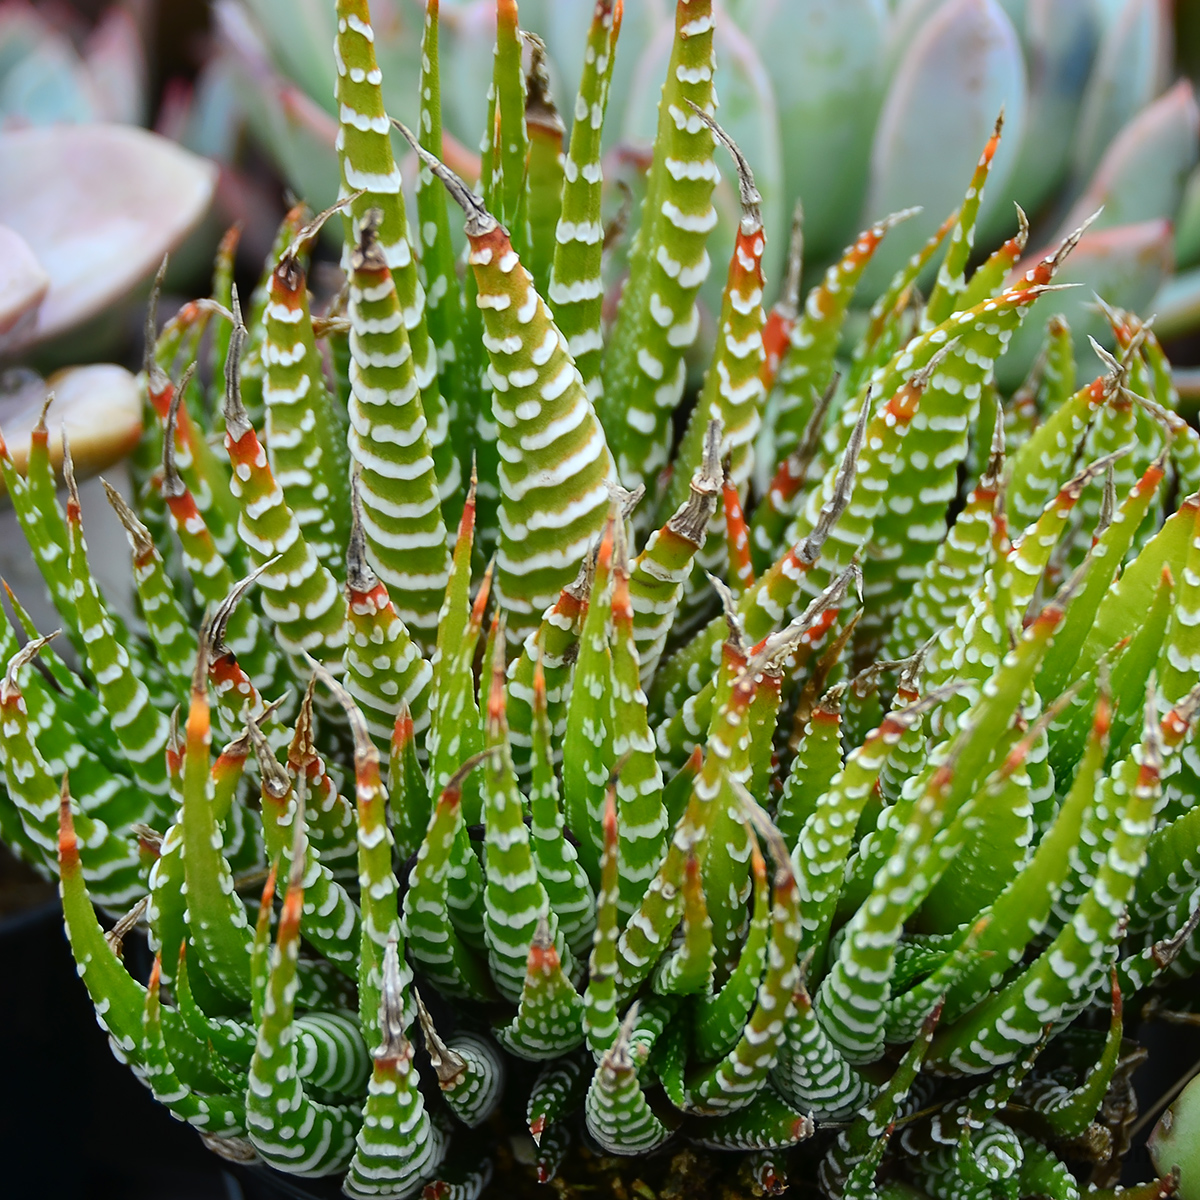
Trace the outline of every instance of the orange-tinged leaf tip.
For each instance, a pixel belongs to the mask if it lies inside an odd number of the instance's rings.
[[[276,860],[269,868],[262,895],[260,904],[260,908],[265,909],[270,907],[273,902],[275,893],[278,864]]]
[[[766,871],[765,859],[757,843],[757,839],[751,839],[751,866],[752,872],[757,881],[765,879]]]
[[[414,735],[414,725],[410,710],[407,705],[403,705],[397,715],[395,720],[392,737],[392,747],[395,752],[400,753],[412,742]]]
[[[64,872],[77,867],[79,863],[78,846],[71,806],[71,799],[65,775],[60,793],[59,816],[59,859],[60,871]]]
[[[476,496],[477,481],[473,471],[460,519],[458,529],[457,540],[464,548],[469,546],[472,542],[477,509]]]
[[[279,931],[279,940],[283,940],[285,936],[294,937],[298,932],[300,925],[303,907],[303,886],[290,885],[286,891],[280,918]]]
[[[606,571],[611,568],[613,551],[613,524],[611,516],[606,524],[597,555],[597,574],[602,570]]]
[[[242,232],[242,222],[238,221],[229,227],[222,236],[217,251],[219,257],[226,258],[231,258],[235,252],[240,240]]]
[[[617,815],[615,791],[615,785],[610,784],[606,792],[603,819],[603,827],[606,845],[610,843],[615,845],[617,838]]]
[[[493,564],[489,563],[479,586],[473,605],[470,619],[473,626],[478,628],[482,625],[483,615],[487,605],[492,578]]]
[[[560,959],[556,948],[552,942],[547,946],[541,946],[534,942],[530,947],[527,959],[527,970],[529,974],[551,975],[560,968]]]
[[[190,700],[186,728],[186,735],[189,743],[196,744],[207,741],[211,733],[210,713],[207,698],[202,691],[194,691]]]
[[[629,587],[629,580],[628,571],[619,569],[615,574],[615,579],[612,600],[612,610],[614,620],[630,623],[634,616]]]
[[[1160,768],[1155,762],[1147,762],[1140,765],[1136,788],[1143,789],[1150,789],[1156,786],[1160,778]]]
[[[906,423],[912,420],[918,410],[922,393],[924,388],[919,380],[917,383],[905,382],[888,401],[885,406],[885,412],[893,417],[897,421]]]
[[[491,633],[494,648],[488,696],[488,719],[493,722],[498,722],[504,719],[506,708],[506,679],[504,645],[504,635],[498,613],[493,619]]]

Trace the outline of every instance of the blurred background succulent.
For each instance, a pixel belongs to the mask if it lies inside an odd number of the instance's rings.
[[[159,77],[183,65],[181,57],[157,53],[158,35],[170,42],[175,21],[169,7],[138,1],[116,4],[31,4],[23,0],[0,2],[0,423],[23,446],[49,395],[56,397],[49,416],[57,437],[65,424],[73,444],[85,447],[85,477],[126,456],[137,443],[141,426],[141,401],[127,357],[138,327],[145,288],[166,252],[174,253],[176,281],[194,280],[207,272],[218,229],[211,211],[219,170],[211,158],[229,147],[220,141],[221,114],[214,89],[198,90]],[[26,557],[14,552],[15,526],[10,513],[0,517],[0,571],[17,586],[28,580]],[[143,128],[156,114],[169,136]]]
[[[1067,281],[1086,285],[1063,304],[1081,351],[1088,335],[1105,336],[1105,322],[1089,308],[1093,291],[1117,306],[1158,313],[1157,328],[1166,343],[1200,329],[1200,118],[1188,75],[1198,69],[1192,6],[1167,0],[725,0],[718,38],[722,122],[755,163],[768,239],[768,279],[779,280],[795,200],[804,203],[805,279],[815,281],[858,229],[889,212],[916,205],[923,209],[894,233],[868,269],[855,301],[863,310],[958,199],[958,187],[1003,106],[1006,130],[980,220],[976,251],[988,252],[1017,229],[1016,201],[1033,223],[1027,250],[1038,253],[1103,205],[1067,271]],[[219,174],[193,187],[216,192],[215,213],[167,283],[191,291],[222,227],[242,222],[244,270],[261,261],[282,210],[282,184],[317,208],[332,202],[336,175],[334,74],[326,52],[334,25],[334,7],[323,0],[134,0],[40,4],[0,2],[0,129],[68,123],[144,123],[219,165]],[[625,18],[631,36],[615,68],[611,113],[605,129],[607,217],[622,210],[625,186],[640,198],[661,75],[670,49],[672,5],[666,0],[634,0]],[[469,179],[474,176],[487,103],[473,83],[487,71],[496,30],[490,0],[444,0],[447,161]],[[522,23],[545,41],[549,89],[569,127],[590,10],[590,0],[533,0],[522,6]],[[422,0],[384,0],[375,19],[387,104],[409,116],[418,76]],[[175,229],[141,240],[145,255],[105,266],[115,296],[149,275],[149,246],[181,237]],[[737,191],[730,177],[718,187],[714,261],[730,251],[738,217]],[[111,321],[103,339],[69,344],[72,361],[129,348],[135,340]],[[1011,350],[1002,384],[1014,388],[1037,352],[1029,335]],[[29,343],[9,332],[11,300],[0,304],[0,346]],[[704,287],[704,330],[720,301],[715,272]],[[619,243],[609,262],[607,284],[620,280],[627,260]],[[36,295],[38,274],[22,276],[23,295]],[[61,162],[73,161],[69,139],[53,150]]]
[[[210,210],[217,171],[199,155],[222,149],[212,138],[206,145],[190,103],[172,88],[159,114],[197,153],[188,153],[169,138],[144,130],[152,111],[146,34],[155,18],[150,4],[115,4],[100,11],[93,24],[71,6],[11,0],[0,5],[0,238],[4,238],[3,298],[0,302],[0,356],[33,356],[43,361],[85,361],[118,345],[128,309],[118,303],[152,275],[164,253],[177,250]],[[199,238],[178,269],[210,261],[214,235]]]
[[[145,125],[150,113],[148,66],[142,30],[131,6],[115,6],[103,11],[93,25],[79,11],[65,5],[41,5],[36,8],[24,0],[9,0],[0,7],[0,116],[5,126],[97,122]]]
[[[1173,5],[1164,0],[726,0],[717,38],[722,122],[754,161],[768,236],[768,278],[778,280],[794,201],[803,203],[805,249],[813,280],[858,229],[890,212],[919,204],[923,210],[897,230],[869,267],[855,302],[867,305],[958,199],[958,182],[969,170],[1002,107],[1007,128],[981,218],[976,250],[989,251],[1017,229],[1016,202],[1033,222],[1029,248],[1038,252],[1099,207],[1105,207],[1076,253],[1067,280],[1086,284],[1065,306],[1080,346],[1105,332],[1101,317],[1088,309],[1094,291],[1113,304],[1159,313],[1159,327],[1168,337],[1187,332],[1200,321],[1200,274],[1171,272],[1200,265],[1200,176],[1196,172],[1200,118],[1189,80],[1173,80]],[[213,6],[219,58],[236,81],[249,124],[297,193],[317,204],[330,202],[335,129],[332,67],[323,51],[333,33],[333,8],[321,0],[220,0]],[[617,180],[638,190],[671,36],[671,5],[664,0],[639,0],[626,6],[633,50],[618,61],[605,137],[609,213],[621,205]],[[447,132],[460,148],[479,144],[486,102],[472,82],[485,70],[494,39],[494,7],[486,0],[444,2]],[[551,92],[561,99],[575,94],[590,0],[535,0],[522,5],[522,20],[547,43]],[[375,20],[388,102],[399,113],[411,107],[418,70],[419,0],[388,0]],[[729,251],[737,222],[737,190],[728,179],[718,188],[714,261]],[[1031,339],[1009,353],[1006,384],[1014,387],[1037,351]],[[704,290],[710,312],[720,299],[715,272]]]

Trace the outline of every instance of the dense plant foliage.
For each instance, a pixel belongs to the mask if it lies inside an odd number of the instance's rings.
[[[441,164],[436,4],[428,9],[417,133],[421,173],[410,227],[364,0],[339,0],[337,47],[346,286],[327,313],[311,313],[305,268],[321,218],[293,209],[245,314],[230,280],[231,237],[218,260],[214,293],[148,334],[145,428],[133,506],[109,489],[131,541],[140,620],[127,626],[93,582],[68,453],[66,513],[58,506],[44,423],[33,435],[26,480],[2,457],[8,489],[80,665],[74,672],[15,606],[0,697],[4,840],[60,880],[69,941],[103,1027],[156,1097],[221,1152],[305,1176],[341,1175],[350,1196],[478,1195],[487,1161],[449,1147],[493,1114],[514,1061],[538,1063],[525,1112],[541,1179],[554,1177],[574,1136],[610,1155],[642,1155],[674,1142],[738,1153],[754,1188],[780,1189],[793,1162],[807,1162],[828,1197],[1077,1195],[1066,1159],[1120,1159],[1099,1109],[1122,1060],[1122,1001],[1200,965],[1195,920],[1200,780],[1193,720],[1200,705],[1200,437],[1175,414],[1170,371],[1150,326],[1109,309],[1116,351],[1079,387],[1069,329],[1052,319],[1036,373],[1006,402],[995,388],[994,364],[1077,240],[1017,273],[1023,230],[968,274],[974,225],[1000,131],[985,146],[962,206],[884,291],[860,335],[842,328],[855,283],[902,212],[865,230],[799,306],[799,237],[780,302],[764,311],[763,230],[751,166],[715,122],[710,0],[681,0],[645,200],[616,314],[604,312],[599,142],[621,17],[621,3],[597,3],[568,146],[512,0],[502,0],[479,191]],[[688,409],[687,360],[696,345],[718,152],[732,155],[743,211],[704,382]],[[146,985],[124,969],[120,938],[144,917],[158,956]],[[211,327],[211,371],[171,378]],[[456,263],[448,198],[465,212],[466,268]],[[127,916],[106,936],[92,905]],[[927,299],[916,287],[944,246]]]

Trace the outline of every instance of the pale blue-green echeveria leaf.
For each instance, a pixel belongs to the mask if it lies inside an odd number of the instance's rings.
[[[904,55],[926,22],[948,0],[892,0],[886,35],[884,54],[885,76],[889,83]]]
[[[49,29],[44,36],[22,56],[0,80],[0,116],[6,124],[48,125],[61,122],[83,123],[95,120],[98,116],[88,72],[67,37]]]
[[[219,162],[233,162],[243,133],[243,114],[235,83],[235,70],[227,55],[216,55],[207,62],[197,78],[187,107],[179,126],[166,132],[191,151]]]
[[[789,202],[798,196],[803,200],[806,254],[816,262],[836,255],[857,231],[858,205],[867,181],[871,141],[881,99],[882,58],[887,19],[883,0],[760,0],[744,7],[743,27],[767,68],[775,94],[782,140],[785,193]],[[778,246],[787,232],[769,222],[767,228]],[[727,89],[719,87],[724,106]]]
[[[1191,267],[1200,260],[1200,167],[1196,167],[1187,181],[1176,218],[1176,268]]]
[[[331,52],[336,32],[335,4],[326,0],[240,0],[251,15],[256,29],[265,43],[274,62],[311,97],[331,114],[337,114],[334,97],[335,67]]]
[[[0,11],[0,79],[20,63],[38,44],[49,31],[50,26],[43,16],[31,7],[20,5],[5,5]]]
[[[104,15],[90,35],[84,48],[84,62],[89,77],[93,99],[100,120],[117,123],[142,124],[148,119],[147,93],[148,73],[144,50],[135,20],[125,8],[113,6]]]
[[[259,36],[237,3],[220,3],[215,10],[221,49],[231,68],[231,76],[249,126],[259,144],[268,149],[281,173],[313,209],[321,209],[336,200],[339,175],[336,147],[337,121],[297,86],[277,73]],[[328,228],[339,229],[338,222],[329,222]]]
[[[1078,184],[1090,177],[1105,151],[1122,127],[1158,94],[1166,80],[1170,59],[1170,33],[1161,0],[1126,0],[1125,5],[1105,31],[1085,94],[1076,137],[1073,141],[1072,174]]]
[[[921,205],[924,211],[892,231],[875,253],[861,284],[865,296],[881,291],[896,269],[930,236],[947,213],[958,204],[1002,106],[1006,116],[1006,133],[992,167],[988,193],[1000,191],[1013,165],[1024,122],[1025,96],[1025,66],[1015,29],[995,0],[950,0],[927,21],[909,47],[892,80],[874,142],[864,223],[910,206]]]
[[[0,8],[0,123],[25,124],[97,121],[142,125],[147,116],[147,65],[136,21],[125,8],[113,6],[101,17],[78,52],[62,19],[52,20],[26,5],[8,4]]]
[[[1154,329],[1160,340],[1168,341],[1200,327],[1200,266],[1174,274],[1165,280],[1146,310],[1155,316]]]
[[[1128,5],[1129,0],[1094,0],[1094,4],[1101,23],[1102,29],[1105,34],[1120,20]]]
[[[1028,100],[1024,130],[1013,169],[1003,189],[988,188],[994,203],[989,203],[990,215],[980,224],[980,244],[992,244],[1005,234],[1011,215],[1011,201],[1019,203],[1033,218],[1064,181],[1070,166],[1070,151],[1086,83],[1092,68],[1099,40],[1099,23],[1092,0],[1027,0],[1022,34],[1028,74]]]
[[[1024,38],[1029,18],[1029,11],[1033,4],[1033,0],[998,0],[1020,35]]]

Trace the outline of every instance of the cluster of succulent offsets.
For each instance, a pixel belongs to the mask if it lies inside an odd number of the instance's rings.
[[[1006,399],[993,370],[1031,302],[1050,291],[1075,237],[1020,274],[1021,233],[969,272],[974,224],[1000,131],[985,147],[961,208],[895,277],[855,342],[843,341],[848,301],[894,216],[865,231],[799,305],[799,237],[779,303],[764,311],[763,230],[751,167],[715,123],[712,0],[681,0],[646,197],[615,316],[606,313],[599,140],[622,16],[621,0],[596,3],[569,145],[512,0],[502,0],[478,190],[442,165],[436,4],[429,4],[415,134],[421,165],[410,226],[365,0],[338,0],[337,65],[346,285],[327,312],[311,312],[305,266],[321,218],[294,209],[244,311],[231,283],[232,237],[221,248],[212,297],[188,305],[147,340],[146,419],[132,506],[109,489],[132,546],[139,619],[126,624],[93,583],[68,453],[66,513],[58,505],[44,424],[33,433],[26,479],[2,456],[8,489],[79,666],[73,671],[12,600],[0,690],[1,832],[11,848],[61,881],[66,927],[81,976],[118,1056],[217,1152],[302,1176],[339,1176],[350,1196],[477,1196],[488,1183],[487,1140],[465,1132],[525,1108],[540,1180],[658,1151],[673,1168],[711,1150],[759,1194],[814,1177],[827,1197],[1077,1197],[1080,1177],[1113,1188],[1129,1117],[1104,1097],[1129,1074],[1122,1005],[1199,967],[1200,437],[1175,413],[1170,370],[1149,323],[1108,309],[1115,347],[1094,380],[1078,380],[1069,329],[1052,319],[1035,373]],[[689,415],[683,409],[720,156],[730,152],[743,209],[706,377]],[[120,939],[143,921],[157,955],[147,984],[125,970]],[[450,200],[465,210],[466,258],[456,252]],[[170,377],[204,353],[211,369]],[[121,919],[106,934],[94,906]]]

